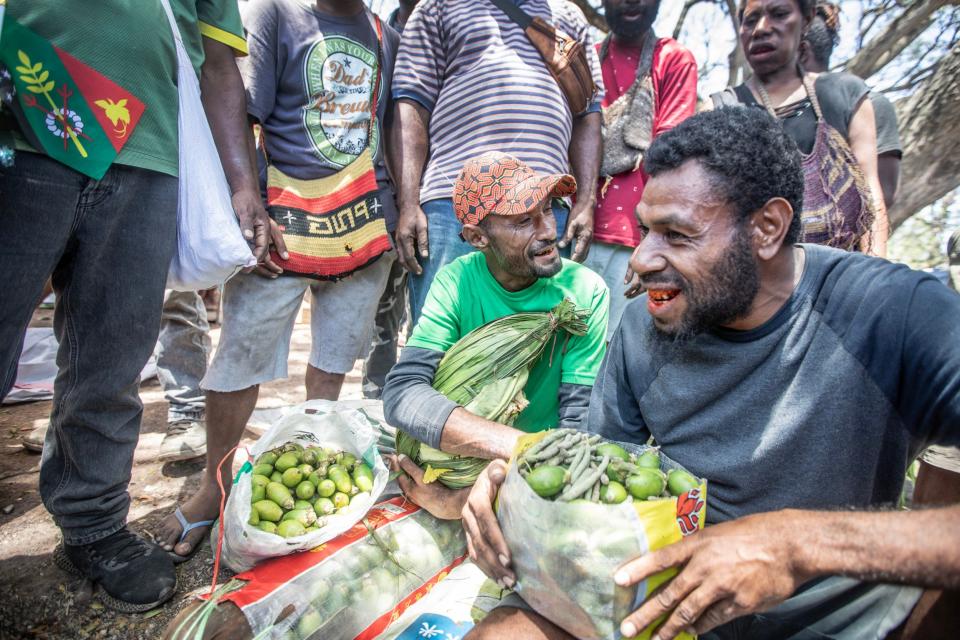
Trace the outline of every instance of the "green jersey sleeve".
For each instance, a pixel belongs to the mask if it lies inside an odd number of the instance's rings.
[[[196,0],[196,6],[199,30],[203,36],[230,46],[239,55],[247,55],[247,46],[237,0]]]
[[[609,290],[604,286],[595,286],[591,302],[591,315],[587,321],[588,329],[585,335],[571,337],[563,357],[561,383],[592,386],[596,380],[606,349],[606,336],[609,307]]]

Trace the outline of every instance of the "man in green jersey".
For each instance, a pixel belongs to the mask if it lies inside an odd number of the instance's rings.
[[[98,583],[105,603],[128,612],[146,611],[172,597],[177,583],[171,555],[125,528],[130,499],[127,490],[143,412],[138,393],[139,374],[156,344],[169,265],[176,245],[178,150],[177,59],[173,35],[161,0],[104,0],[70,8],[53,0],[8,3],[0,43],[0,83],[7,82],[7,105],[18,117],[0,119],[0,133],[15,140],[17,150],[12,163],[0,169],[0,265],[6,285],[0,310],[0,399],[12,385],[24,332],[47,278],[51,276],[58,300],[54,323],[60,346],[52,412],[40,469],[40,496],[64,536],[54,555],[60,567]],[[247,52],[236,0],[170,0],[179,30],[201,84],[204,107],[231,190],[233,207],[259,260],[267,247],[267,224],[251,159],[244,90],[233,56]]]
[[[420,441],[446,452],[484,458],[509,458],[519,434],[557,427],[577,427],[586,412],[591,389],[603,358],[610,293],[602,279],[591,270],[559,256],[552,198],[571,196],[576,190],[576,181],[569,175],[540,176],[519,160],[504,153],[491,153],[468,161],[458,177],[453,196],[455,213],[462,225],[462,236],[476,251],[457,259],[439,271],[432,283],[421,316],[397,363],[388,376],[382,397],[387,420]],[[510,427],[476,416],[432,388],[433,377],[444,352],[466,334],[489,321],[519,312],[548,312],[565,298],[591,311],[585,336],[570,336],[565,348],[543,356],[533,367],[524,390],[530,404]],[[423,484],[421,469],[402,455],[397,463],[407,473],[398,480],[407,497],[440,518],[458,518],[469,490],[452,491],[437,483]]]

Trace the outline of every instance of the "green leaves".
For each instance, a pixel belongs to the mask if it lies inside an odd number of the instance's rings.
[[[584,335],[588,329],[585,320],[589,315],[589,310],[577,310],[572,301],[565,299],[549,312],[519,313],[503,317],[476,328],[453,345],[442,358],[434,378],[433,387],[474,414],[510,426],[527,404],[523,391],[531,368],[544,353],[552,338],[559,339],[559,331],[564,330],[573,335]],[[406,455],[422,466],[429,457],[430,482],[437,479],[447,487],[456,489],[471,486],[489,461],[435,452],[398,429],[397,436],[397,451]]]

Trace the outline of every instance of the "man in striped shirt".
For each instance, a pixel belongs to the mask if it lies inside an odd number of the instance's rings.
[[[391,162],[398,174],[400,215],[396,236],[400,260],[410,272],[411,320],[416,323],[432,279],[440,268],[472,249],[459,238],[460,226],[453,212],[452,191],[455,178],[467,159],[492,151],[509,153],[543,174],[572,174],[580,185],[596,185],[602,144],[600,135],[602,88],[584,113],[573,113],[541,56],[520,27],[489,0],[421,0],[406,25],[399,50],[393,83],[395,138],[390,152]],[[567,0],[513,0],[522,11],[546,21],[585,46],[596,85],[602,87],[602,77],[586,19],[580,9]],[[559,246],[575,242],[572,258],[580,262],[586,256],[593,233],[594,194],[587,188],[569,211],[559,200],[554,206],[558,230],[565,230]]]

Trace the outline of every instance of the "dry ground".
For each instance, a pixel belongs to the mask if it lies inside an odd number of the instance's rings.
[[[179,566],[179,587],[177,595],[163,607],[144,614],[121,614],[103,607],[85,584],[59,570],[52,562],[52,553],[58,541],[58,531],[42,504],[37,490],[40,456],[22,449],[19,439],[37,425],[45,424],[52,404],[48,401],[0,407],[0,586],[0,638],[158,638],[169,621],[187,604],[191,593],[210,584],[214,565],[210,547],[206,543],[191,560]],[[165,428],[167,404],[155,378],[140,387],[144,410],[140,441],[136,451],[130,488],[131,504],[128,523],[136,530],[146,530],[166,515],[199,484],[203,461],[161,464],[155,460]],[[309,325],[297,323],[294,333],[290,364],[290,378],[262,386],[258,408],[268,408],[301,402],[304,398],[302,382],[309,350]],[[359,369],[348,375],[341,398],[361,398]],[[37,311],[34,326],[49,325],[50,312]],[[247,430],[246,440],[256,439],[255,432]],[[215,342],[220,331],[216,327],[212,333]],[[221,580],[230,573],[221,570]]]

